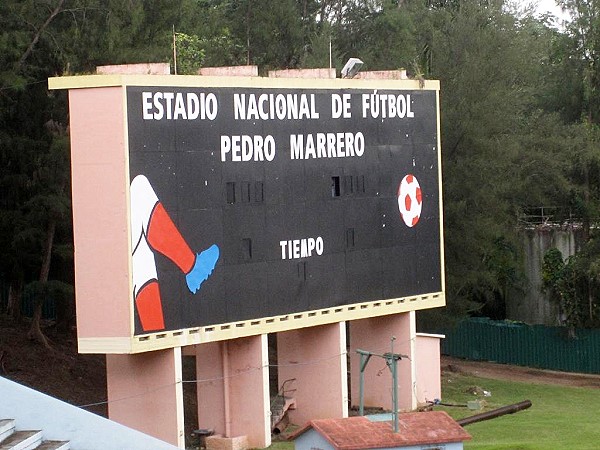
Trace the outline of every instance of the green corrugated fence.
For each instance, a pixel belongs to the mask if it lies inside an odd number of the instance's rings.
[[[485,318],[471,318],[461,322],[456,328],[440,331],[447,336],[442,341],[442,354],[473,360],[481,360],[561,371],[587,373],[600,373],[600,329],[575,329],[575,338],[569,337],[568,329],[563,327],[551,327],[539,325],[531,325],[506,321],[495,321]]]

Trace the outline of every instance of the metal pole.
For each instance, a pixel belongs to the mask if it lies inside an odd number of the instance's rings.
[[[361,362],[361,366],[359,382],[359,415],[362,416],[364,415],[364,370],[362,369],[363,365],[363,361],[364,355],[360,355]]]
[[[397,360],[394,354],[394,346],[395,336],[392,336],[391,341],[391,347],[392,369],[392,373],[393,387],[392,391],[393,399],[393,407],[394,429],[395,434],[399,431],[398,416],[398,397],[397,364]]]
[[[398,422],[398,403],[397,380],[397,363],[396,359],[392,357],[392,373],[393,387],[392,391],[393,401],[393,408],[394,428],[394,432],[398,432],[399,427]]]
[[[392,336],[391,341],[391,348],[392,352],[381,355],[358,349],[356,351],[360,356],[359,394],[359,413],[362,417],[364,413],[364,372],[370,358],[374,355],[385,359],[387,367],[389,368],[392,374],[392,381],[393,385],[392,390],[392,402],[394,422],[394,432],[399,432],[398,401],[398,383],[397,362],[407,355],[393,354],[393,344],[396,338]]]
[[[175,28],[173,24],[173,49],[174,69],[174,74],[177,75],[177,54],[176,41],[176,37]]]
[[[357,351],[360,355],[360,364],[359,387],[359,414],[360,416],[364,415],[364,372],[371,356],[372,353],[357,349]]]

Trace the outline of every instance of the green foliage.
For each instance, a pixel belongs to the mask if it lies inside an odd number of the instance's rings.
[[[559,303],[561,316],[563,316],[565,324],[573,328],[579,326],[578,301],[577,289],[578,281],[573,269],[572,259],[567,260],[567,262],[563,261],[563,255],[558,249],[552,248],[545,253],[542,268],[542,273],[543,287],[551,292],[552,297]]]
[[[559,303],[561,315],[565,325],[571,328],[584,327],[600,327],[600,305],[596,302],[600,289],[600,240],[594,236],[586,242],[580,252],[563,261],[563,256],[559,250],[555,248],[548,250],[544,256],[542,271],[543,287],[550,292],[553,299]]]
[[[309,43],[302,58],[301,65],[304,68],[324,68],[329,67],[330,57],[331,56],[332,67],[342,66],[344,62],[339,51],[333,42],[333,29],[328,23],[324,23],[320,30],[316,31],[309,39]]]
[[[204,62],[206,66],[212,67],[242,65],[243,61],[243,55],[244,51],[243,46],[234,39],[228,28],[224,28],[219,35],[208,37],[202,37],[200,44],[205,54]]]
[[[573,43],[571,56],[576,56],[582,85],[582,106],[583,118],[590,123],[600,124],[600,8],[596,1],[562,0],[559,4],[568,11],[572,19],[567,28]]]
[[[200,38],[194,35],[188,35],[184,33],[175,33],[175,42],[177,58],[176,61],[176,74],[189,75],[197,74],[199,69],[202,65],[204,57],[204,52]]]
[[[561,251],[556,248],[551,248],[544,254],[542,269],[542,275],[543,287],[547,289],[556,289],[558,286],[562,277],[562,273],[565,267],[565,263]]]
[[[560,152],[564,147],[559,145],[549,148],[529,144],[546,137],[539,128],[548,118],[531,113],[534,87],[537,80],[537,68],[543,61],[538,38],[533,36],[527,24],[504,12],[500,3],[485,7],[474,1],[466,1],[458,8],[443,8],[420,12],[427,26],[421,29],[424,54],[421,60],[426,75],[442,81],[442,127],[444,186],[445,251],[448,303],[465,304],[464,313],[474,301],[483,308],[497,310],[508,287],[517,288],[524,280],[516,219],[519,209],[529,204],[544,203],[561,191],[555,188],[561,184],[560,170],[555,172],[556,181],[547,176],[552,173],[537,169],[540,164],[551,165],[553,151]],[[544,178],[545,191],[537,185],[536,178]]]
[[[344,61],[350,57],[359,57],[364,61],[366,70],[391,70],[401,68],[411,68],[417,56],[416,45],[416,27],[413,20],[412,6],[408,8],[399,8],[397,4],[389,0],[374,2],[347,2],[336,11],[333,27],[336,33],[335,42],[338,49],[343,56]]]

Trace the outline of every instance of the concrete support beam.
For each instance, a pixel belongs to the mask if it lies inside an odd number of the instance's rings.
[[[290,389],[296,389],[290,395],[296,398],[296,409],[288,412],[291,423],[302,425],[312,419],[348,417],[347,359],[346,344],[346,331],[345,322],[277,333],[278,366],[278,377],[280,386],[285,380],[295,379],[294,383],[289,383]]]
[[[265,448],[271,444],[268,354],[267,334],[214,343],[196,345],[196,357],[198,408],[199,428],[212,428],[218,434],[228,438],[246,436],[249,448]]]
[[[198,416],[198,428],[203,429],[213,429],[217,434],[226,435],[230,424],[226,425],[225,384],[225,375],[223,362],[226,349],[226,342],[216,342],[186,347],[191,349],[195,349],[196,363],[196,380]]]
[[[359,396],[360,357],[356,352],[357,348],[377,354],[383,354],[391,351],[391,338],[395,337],[393,352],[409,356],[398,361],[398,405],[400,410],[407,411],[413,410],[417,408],[416,383],[416,334],[415,311],[404,313],[359,320],[351,322],[350,337],[351,387],[352,405],[359,406]],[[392,410],[392,376],[383,358],[372,357],[369,362],[364,373],[364,406],[372,406],[381,407]]]
[[[183,393],[182,385],[181,348],[174,348],[140,354],[106,355],[107,367],[108,412],[110,419],[181,448],[185,448],[184,437]]]

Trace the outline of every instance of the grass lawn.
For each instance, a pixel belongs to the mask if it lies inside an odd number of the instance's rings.
[[[495,380],[452,374],[443,380],[442,390],[445,402],[454,403],[462,403],[478,397],[467,392],[474,386],[491,392],[491,397],[484,398],[488,403],[484,411],[511,404],[527,399],[532,401],[532,407],[524,411],[490,420],[465,426],[474,439],[465,445],[465,449],[507,450],[568,449],[592,450],[600,447],[600,389],[557,386]],[[442,408],[456,419],[468,416],[474,413],[464,408]]]
[[[495,380],[452,373],[444,377],[442,388],[444,402],[462,404],[478,398],[486,400],[487,406],[481,411],[471,411],[466,408],[448,407],[436,407],[436,410],[445,410],[456,419],[526,400],[531,400],[533,405],[529,409],[494,419],[466,426],[465,429],[472,435],[473,439],[465,443],[465,449],[504,450],[558,450],[562,449],[575,450],[591,450],[600,448],[600,389],[570,387]],[[290,450],[294,448],[293,443],[283,442],[275,442],[269,449]],[[491,392],[490,398],[472,394],[473,388],[479,392],[483,390]]]

